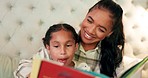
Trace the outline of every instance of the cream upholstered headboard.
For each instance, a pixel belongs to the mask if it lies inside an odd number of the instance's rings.
[[[3,54],[8,55],[12,57],[27,58],[31,57],[33,53],[37,52],[38,49],[43,46],[42,41],[42,37],[44,37],[44,35],[49,26],[56,23],[63,22],[73,25],[77,32],[78,32],[80,27],[79,26],[81,22],[84,18],[89,8],[99,0],[0,0],[0,54]],[[147,32],[148,26],[148,0],[115,0],[116,2],[120,4],[124,11],[123,19],[125,36],[126,40],[124,55],[135,58],[142,58],[147,55],[148,55],[148,30]],[[148,74],[148,64],[146,64],[143,70],[143,77],[148,77],[147,72]]]

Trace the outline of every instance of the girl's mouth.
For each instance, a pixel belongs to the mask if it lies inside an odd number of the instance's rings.
[[[66,64],[65,63],[67,62],[67,58],[65,59],[58,59],[58,62]]]

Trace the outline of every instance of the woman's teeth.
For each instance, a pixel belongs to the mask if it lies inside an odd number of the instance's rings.
[[[92,37],[86,33],[85,34],[84,36],[88,39],[92,39]]]

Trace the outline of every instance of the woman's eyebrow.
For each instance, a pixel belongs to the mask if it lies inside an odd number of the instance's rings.
[[[106,32],[108,30],[103,26],[99,25],[99,27],[103,28]],[[90,16],[87,17],[89,18],[93,21],[95,20]]]
[[[108,30],[103,26],[99,25],[99,27],[103,28],[106,32]]]

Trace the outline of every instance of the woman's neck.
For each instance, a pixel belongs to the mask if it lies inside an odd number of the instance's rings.
[[[93,44],[89,44],[81,43],[85,51],[91,50],[96,48],[97,44],[98,43]]]

